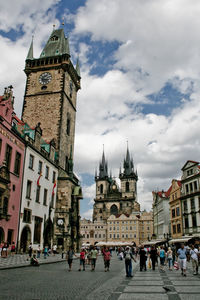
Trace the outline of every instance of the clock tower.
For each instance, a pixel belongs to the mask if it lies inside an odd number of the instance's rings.
[[[80,88],[80,73],[79,64],[78,60],[75,68],[73,65],[70,58],[69,42],[66,37],[63,29],[54,29],[42,51],[39,58],[33,58],[33,40],[26,59],[25,68],[25,72],[27,77],[22,114],[22,120],[34,128],[39,120],[44,139],[49,142],[53,139],[56,145],[56,152],[59,169],[57,202],[56,211],[56,217],[54,229],[56,243],[63,243],[65,247],[72,246],[78,247],[79,233],[79,200],[81,197],[81,192],[78,179],[73,172],[73,159],[75,130],[76,108],[77,93]],[[58,218],[64,220],[63,226],[58,226],[57,222]],[[72,239],[67,242],[69,235]]]

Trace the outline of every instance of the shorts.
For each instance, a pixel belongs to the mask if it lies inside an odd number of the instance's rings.
[[[69,265],[72,264],[73,259],[68,259],[68,263]]]
[[[160,257],[160,264],[163,265],[164,265],[165,261],[165,257]]]
[[[96,258],[92,258],[91,261],[91,263],[94,267],[96,264]]]
[[[184,258],[186,259],[180,259],[179,257],[179,264],[181,269],[186,269],[186,260],[188,259]]]
[[[85,259],[80,259],[80,265],[83,265],[84,267],[85,263]]]

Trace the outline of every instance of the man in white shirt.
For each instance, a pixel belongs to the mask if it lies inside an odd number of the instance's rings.
[[[197,275],[198,273],[198,251],[194,246],[193,244],[191,247],[190,254],[192,263],[193,271],[193,275]]]

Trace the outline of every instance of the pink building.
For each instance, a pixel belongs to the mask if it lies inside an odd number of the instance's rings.
[[[24,157],[25,147],[23,140],[15,130],[15,124],[21,122],[15,115],[13,107],[14,98],[12,94],[12,86],[5,88],[4,95],[0,97],[0,244],[4,241],[10,244],[13,242],[17,243],[17,239],[19,223],[19,215],[20,209],[21,195],[23,172]]]

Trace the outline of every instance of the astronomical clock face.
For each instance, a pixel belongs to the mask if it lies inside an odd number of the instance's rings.
[[[61,226],[65,223],[64,222],[63,219],[58,219],[57,222],[58,225]]]
[[[48,72],[46,72],[42,73],[39,77],[39,81],[41,85],[42,83],[44,85],[49,83],[52,79],[52,75]]]

